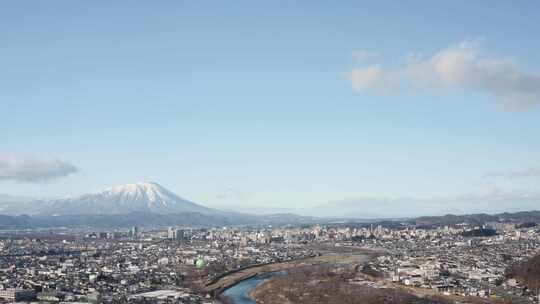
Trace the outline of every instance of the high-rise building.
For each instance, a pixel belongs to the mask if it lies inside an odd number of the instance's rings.
[[[176,232],[176,237],[175,239],[179,240],[183,240],[184,238],[184,230],[182,229],[177,229]]]
[[[170,239],[176,239],[176,229],[173,227],[169,227],[168,230],[167,238]]]
[[[185,231],[182,229],[178,229],[174,227],[169,227],[168,229],[167,238],[171,240],[183,240],[185,236]]]
[[[133,238],[138,238],[139,235],[139,231],[137,226],[133,226],[130,231],[130,236]]]

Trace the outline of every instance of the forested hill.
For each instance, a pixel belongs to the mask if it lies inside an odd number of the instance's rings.
[[[457,215],[450,214],[442,216],[425,216],[412,219],[411,222],[417,225],[448,225],[450,226],[463,223],[474,225],[481,225],[490,222],[503,222],[519,224],[524,223],[540,223],[540,211],[523,211],[525,212],[507,213],[501,213],[492,215],[483,213],[479,214]]]

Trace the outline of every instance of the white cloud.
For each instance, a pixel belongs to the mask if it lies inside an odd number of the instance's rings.
[[[363,68],[358,68],[351,71],[349,77],[352,82],[354,88],[358,90],[374,90],[380,93],[389,93],[393,92],[398,88],[399,84],[399,79],[396,75],[387,72],[379,65],[374,64]]]
[[[72,165],[64,161],[57,159],[42,159],[27,157],[23,157],[11,155],[0,155],[0,180],[9,180],[27,182],[31,182],[46,181],[66,176],[79,171],[79,169]]]
[[[540,103],[540,75],[523,70],[515,64],[512,60],[483,54],[475,43],[464,42],[459,45],[444,49],[427,58],[419,56],[409,56],[405,63],[394,69],[387,69],[377,64],[353,69],[348,75],[353,87],[358,90],[373,90],[380,93],[381,89],[391,87],[395,89],[405,85],[410,85],[422,89],[467,89],[479,91],[494,96],[499,103],[506,109],[524,109]]]

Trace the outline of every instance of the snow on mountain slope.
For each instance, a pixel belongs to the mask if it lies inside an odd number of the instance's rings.
[[[54,215],[79,214],[125,214],[135,212],[146,212],[162,214],[170,214],[188,212],[197,212],[207,214],[214,214],[219,212],[219,211],[202,206],[180,197],[156,183],[152,182],[140,182],[138,183],[130,184],[109,188],[97,193],[87,194],[73,198],[45,201],[37,201],[22,205],[17,209],[25,209],[23,210],[10,210],[9,214]]]

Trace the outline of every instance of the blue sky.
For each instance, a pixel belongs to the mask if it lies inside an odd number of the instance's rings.
[[[112,3],[105,1],[8,1],[0,3],[0,193],[41,197],[63,197],[95,191],[105,187],[142,180],[153,180],[185,197],[210,206],[233,208],[303,208],[341,201],[365,203],[365,198],[411,197],[416,198],[478,196],[492,194],[518,197],[506,205],[482,207],[488,211],[509,206],[531,208],[519,200],[520,195],[539,192],[540,169],[540,92],[539,16],[539,2],[450,1],[434,5],[431,1],[361,3],[357,1],[269,1],[265,3],[249,1],[119,1]]]

